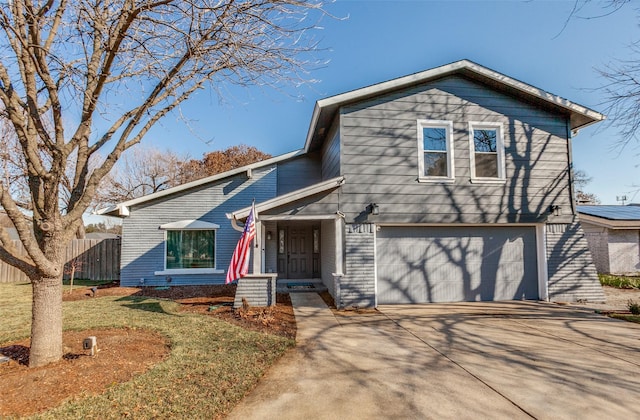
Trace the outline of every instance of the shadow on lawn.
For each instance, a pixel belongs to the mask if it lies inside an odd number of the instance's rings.
[[[165,311],[160,302],[156,301],[148,301],[147,302],[148,298],[144,298],[133,296],[127,296],[116,300],[119,302],[130,302],[128,303],[123,303],[122,306],[131,309],[140,310],[149,312],[160,313],[175,316],[175,314]]]

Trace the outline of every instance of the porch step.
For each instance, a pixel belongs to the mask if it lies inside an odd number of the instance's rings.
[[[277,280],[276,293],[302,293],[315,292],[313,293],[323,292],[328,290],[326,286],[320,282],[315,281],[299,280]]]

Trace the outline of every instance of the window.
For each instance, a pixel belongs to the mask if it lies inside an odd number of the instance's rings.
[[[166,233],[167,237],[166,244],[166,269],[207,268],[215,268],[215,230],[168,230]]]
[[[162,225],[158,228],[165,231],[165,262],[163,271],[155,271],[156,275],[188,273],[223,273],[225,270],[216,270],[216,232],[220,225],[197,220],[184,220]]]
[[[454,180],[454,176],[452,136],[452,122],[448,121],[418,120],[417,125],[418,130],[419,170],[419,181],[438,181],[450,182]]]
[[[471,177],[472,181],[485,182],[504,182],[505,177],[504,151],[502,129],[502,125],[493,123],[485,123],[469,122],[470,142],[470,155]]]

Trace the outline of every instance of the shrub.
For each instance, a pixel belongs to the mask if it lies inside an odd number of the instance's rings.
[[[628,305],[629,311],[634,315],[640,315],[640,303],[634,301],[630,299],[629,298]]]

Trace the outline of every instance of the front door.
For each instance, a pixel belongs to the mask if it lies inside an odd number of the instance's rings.
[[[313,226],[303,225],[290,225],[278,227],[278,272],[282,278],[293,279],[310,279],[319,275],[319,250],[315,250],[315,244],[313,240],[314,230]],[[315,230],[317,236],[318,229]]]

